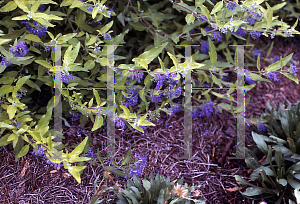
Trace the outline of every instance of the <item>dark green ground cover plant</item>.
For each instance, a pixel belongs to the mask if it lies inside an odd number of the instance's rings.
[[[34,91],[44,92],[40,89],[44,84],[53,91],[55,74],[61,74],[62,88],[69,88],[61,90],[63,112],[62,119],[67,124],[66,118],[71,110],[79,110],[81,127],[90,119],[94,124],[92,132],[103,126],[103,116],[108,114],[106,104],[106,90],[95,89],[101,87],[106,87],[110,79],[107,72],[108,60],[108,45],[123,45],[114,47],[115,118],[116,128],[133,128],[143,132],[144,127],[154,125],[150,120],[157,117],[161,110],[171,115],[179,111],[185,102],[175,104],[173,100],[183,95],[184,81],[188,72],[192,72],[192,78],[198,80],[200,86],[231,87],[223,93],[210,90],[196,90],[193,97],[198,107],[193,113],[193,117],[208,117],[218,111],[230,111],[235,115],[243,111],[241,107],[236,107],[233,95],[238,82],[229,82],[225,80],[228,71],[237,71],[237,49],[228,45],[249,44],[251,38],[255,40],[262,35],[273,38],[276,34],[285,37],[292,37],[300,32],[295,30],[298,20],[291,26],[274,16],[278,10],[284,6],[285,2],[271,6],[263,0],[257,1],[248,0],[239,2],[202,0],[179,2],[167,0],[157,2],[153,1],[90,1],[67,0],[56,2],[49,0],[38,1],[28,0],[16,0],[12,1],[2,0],[0,4],[0,50],[1,54],[0,123],[1,132],[0,147],[13,143],[17,160],[27,154],[32,145],[35,154],[44,155],[56,167],[63,165],[78,182],[80,182],[80,174],[85,168],[84,161],[91,161],[90,157],[79,157],[83,153],[88,153],[88,144],[91,137],[87,137],[79,144],[70,148],[55,139],[56,131],[48,129],[54,107],[54,96],[43,106],[32,101]],[[256,86],[255,81],[277,81],[279,73],[298,83],[296,70],[291,54],[282,57],[262,70],[260,54],[256,55],[258,71],[241,70],[247,83],[246,92]],[[176,45],[201,45],[200,51],[194,46],[190,66],[183,62],[184,56]],[[61,49],[62,68],[55,67],[55,54],[59,45],[67,45]],[[230,103],[214,102],[211,98],[224,99]],[[165,103],[171,104],[170,108],[166,108]],[[60,139],[68,139],[61,135]],[[284,67],[290,62],[289,68]],[[269,53],[274,45],[269,47]],[[131,174],[129,170],[124,175]],[[191,84],[196,85],[195,80]],[[83,89],[87,87],[93,90]]]
[[[270,110],[263,114],[257,126],[257,131],[251,133],[256,144],[255,148],[250,149],[246,148],[246,165],[253,170],[250,179],[253,181],[261,181],[262,187],[255,186],[236,175],[236,178],[239,183],[245,185],[251,185],[242,194],[249,197],[259,195],[263,193],[268,194],[268,197],[278,197],[276,204],[280,204],[284,196],[291,203],[296,203],[296,195],[300,188],[300,100],[297,104],[293,104],[289,106],[281,104],[277,104],[277,107],[272,107],[268,101],[268,106]],[[260,155],[265,155],[264,160],[261,164],[256,155]]]

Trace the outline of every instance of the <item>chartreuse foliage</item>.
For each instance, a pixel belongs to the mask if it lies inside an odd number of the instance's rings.
[[[63,151],[64,145],[56,141],[54,130],[49,130],[49,122],[52,118],[54,96],[45,108],[31,102],[34,91],[43,92],[42,85],[54,88],[54,72],[61,68],[55,67],[55,52],[60,44],[62,61],[61,67],[63,117],[71,109],[82,112],[80,120],[82,128],[89,118],[93,123],[92,132],[103,126],[103,115],[107,115],[106,98],[106,90],[99,89],[107,86],[108,45],[114,45],[115,89],[115,107],[117,124],[123,128],[125,123],[143,133],[143,127],[155,125],[147,120],[147,116],[152,117],[161,110],[168,113],[171,111],[163,107],[165,103],[172,103],[173,99],[181,95],[186,74],[190,70],[201,84],[207,83],[219,87],[236,87],[238,82],[230,83],[222,79],[225,69],[233,69],[237,62],[235,48],[227,45],[249,43],[250,36],[256,39],[261,35],[268,36],[280,35],[285,37],[300,33],[295,30],[298,20],[292,27],[274,15],[285,3],[271,6],[263,0],[256,1],[250,0],[243,1],[230,7],[223,1],[212,2],[203,0],[174,2],[166,0],[155,3],[148,1],[127,1],[65,0],[59,2],[48,0],[1,0],[0,5],[0,47],[1,57],[0,72],[2,76],[0,80],[1,88],[0,126],[1,130],[0,147],[12,143],[16,154],[16,160],[28,153],[30,145],[36,149],[42,145],[47,152],[49,160],[55,163],[64,163],[64,167],[80,182],[80,174],[85,167],[82,163],[90,158],[80,157],[88,141],[87,137],[72,151]],[[277,71],[298,83],[297,77],[284,71],[284,67],[292,57],[291,53],[263,70],[260,69],[260,56],[257,63],[259,74],[250,73],[254,81],[268,80],[261,76],[271,76],[269,72]],[[195,91],[205,97],[203,101],[195,100],[199,106],[206,100],[211,100],[211,95],[227,100],[231,105],[226,103],[216,104],[221,109],[237,113],[243,111],[241,107],[235,107],[232,88],[223,95],[210,89]],[[204,42],[200,55],[198,50],[193,54],[189,70],[176,45],[197,45]],[[155,103],[156,110],[149,110],[150,103]],[[256,84],[245,85],[246,90],[252,89]],[[226,57],[225,61],[218,59],[218,53]],[[240,31],[248,32],[248,40]],[[81,162],[76,166],[70,166],[75,162]],[[226,39],[221,43],[223,33]],[[198,32],[191,36],[192,30]],[[139,82],[141,76],[143,81]]]
[[[300,187],[300,101],[298,103],[290,106],[284,105],[283,104],[277,105],[276,109],[268,103],[270,111],[266,111],[262,116],[262,121],[265,121],[265,125],[267,129],[267,136],[253,132],[252,133],[253,138],[257,146],[257,148],[250,150],[246,148],[246,155],[247,153],[246,163],[249,168],[253,169],[250,179],[253,181],[261,181],[263,186],[261,187],[256,186],[246,181],[239,176],[235,176],[238,182],[243,185],[251,185],[242,194],[246,196],[252,196],[259,195],[263,193],[278,197],[276,204],[280,204],[284,196],[291,203],[296,203],[296,196]],[[266,156],[265,160],[261,163],[257,162],[259,161],[256,155],[257,151]]]

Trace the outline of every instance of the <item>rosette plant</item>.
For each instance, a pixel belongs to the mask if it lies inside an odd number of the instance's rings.
[[[300,100],[297,104],[293,104],[289,106],[278,103],[276,109],[268,103],[270,111],[266,111],[261,117],[265,124],[259,123],[258,132],[251,132],[256,145],[252,150],[246,148],[246,165],[253,170],[250,177],[251,181],[261,181],[262,187],[255,186],[238,176],[235,177],[239,183],[243,185],[251,185],[242,194],[249,197],[264,194],[269,194],[268,197],[276,196],[276,204],[280,204],[284,196],[291,203],[296,203],[296,193],[300,187]],[[260,161],[257,157],[257,155],[264,155]]]

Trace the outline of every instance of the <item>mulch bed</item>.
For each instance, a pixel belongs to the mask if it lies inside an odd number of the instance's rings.
[[[235,156],[236,130],[236,119],[228,112],[222,112],[208,119],[200,118],[193,120],[193,156],[201,158],[197,160],[191,160],[177,159],[184,156],[184,113],[182,112],[171,118],[164,113],[155,121],[156,126],[146,128],[145,134],[126,128],[125,131],[116,130],[116,157],[124,157],[130,146],[133,154],[137,153],[148,156],[147,163],[143,173],[148,175],[152,172],[171,177],[171,181],[184,177],[184,181],[189,185],[201,185],[199,198],[206,198],[208,204],[233,204],[252,203],[249,199],[244,198],[236,189],[241,186],[235,181],[234,175],[239,175],[246,179],[250,180],[244,160],[227,159]],[[0,148],[0,203],[89,203],[94,192],[94,180],[100,175],[97,184],[102,180],[104,171],[99,162],[89,163],[81,176],[82,181],[79,185],[75,179],[62,169],[56,172],[44,160],[33,155],[29,154],[15,162],[12,145]],[[300,86],[281,74],[281,80],[272,84],[265,82],[259,83],[255,88],[248,92],[246,98],[251,94],[251,99],[246,109],[246,117],[259,118],[261,113],[265,112],[267,107],[265,102],[270,101],[274,106],[276,102],[284,103],[285,99],[289,103],[295,103],[300,100]],[[106,138],[106,121],[103,127],[93,132],[91,148],[100,150],[101,155],[105,158]],[[270,56],[270,60],[276,55],[295,53],[293,58],[295,59],[300,56],[299,46],[288,46],[277,38],[276,39],[274,48]],[[80,137],[75,136],[79,123],[71,123],[72,128],[65,127],[63,122],[63,129],[68,140],[69,146],[80,142],[85,138],[84,134]],[[254,144],[251,135],[253,127],[246,127],[246,145]],[[126,180],[122,177],[113,175],[115,181],[122,185],[121,188],[125,188]],[[92,123],[88,121],[83,129],[89,132],[92,128]],[[113,196],[114,200],[107,203],[116,203],[116,196],[110,193],[101,197],[103,198]],[[113,186],[112,182],[105,179],[102,185]],[[264,197],[258,197],[257,204]],[[114,160],[120,165],[120,159]],[[261,56],[266,56],[266,49]],[[264,46],[266,42],[258,41]],[[96,155],[92,160],[97,161]],[[49,126],[53,127],[53,120]]]

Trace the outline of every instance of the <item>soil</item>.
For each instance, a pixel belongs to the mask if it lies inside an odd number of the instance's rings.
[[[163,113],[157,118],[155,127],[148,127],[143,134],[137,131],[126,128],[125,131],[117,130],[115,139],[116,151],[115,156],[121,158],[125,156],[129,147],[131,147],[132,156],[136,153],[148,156],[147,163],[143,173],[148,175],[152,172],[171,177],[171,181],[184,177],[184,182],[191,186],[201,185],[199,198],[206,198],[208,204],[249,204],[253,201],[243,197],[237,189],[246,189],[237,183],[234,176],[239,175],[250,181],[247,167],[243,159],[228,159],[228,157],[235,157],[236,129],[236,120],[230,112],[225,111],[210,118],[198,118],[193,121],[193,156],[199,158],[192,160],[180,159],[184,154],[184,113],[181,112],[172,118]],[[94,182],[98,175],[97,186],[103,178],[104,170],[97,160],[97,156],[92,157],[94,162],[86,162],[87,168],[82,172],[80,184],[63,169],[56,170],[39,157],[29,154],[15,162],[12,144],[0,148],[0,203],[89,203],[94,193]],[[295,103],[300,100],[300,86],[294,82],[281,75],[280,81],[272,83],[262,82],[246,94],[246,98],[252,96],[246,110],[246,118],[252,117],[257,119],[267,108],[267,101],[274,105],[278,102],[282,103],[286,100],[288,104]],[[275,55],[282,55],[286,56],[293,52],[296,61],[300,54],[298,44],[283,42],[283,38],[277,38],[270,56],[266,58],[268,48],[262,52],[262,56],[272,62]],[[89,133],[93,125],[90,121],[83,127],[87,135],[75,136],[80,122],[69,122],[73,127],[62,126],[69,146],[80,143]],[[92,141],[90,146],[94,149],[99,149],[101,156],[105,159],[106,143],[106,120],[100,129],[91,133]],[[246,145],[254,144],[250,133],[255,128],[246,126]],[[114,180],[121,184],[121,188],[125,189],[126,179],[120,176],[112,175]],[[101,196],[101,198],[110,198],[113,200],[104,203],[116,203],[116,195],[112,192]],[[264,40],[260,39],[254,42],[263,46],[270,44],[268,39]],[[112,186],[114,182],[105,178],[101,186]],[[254,203],[258,203],[264,199],[261,195]],[[121,164],[120,159],[115,159],[116,163]],[[264,200],[273,204],[273,200]],[[103,160],[107,166],[107,159]],[[53,128],[53,122],[49,126]],[[299,80],[300,72],[297,73]],[[258,185],[259,183],[251,182]]]

